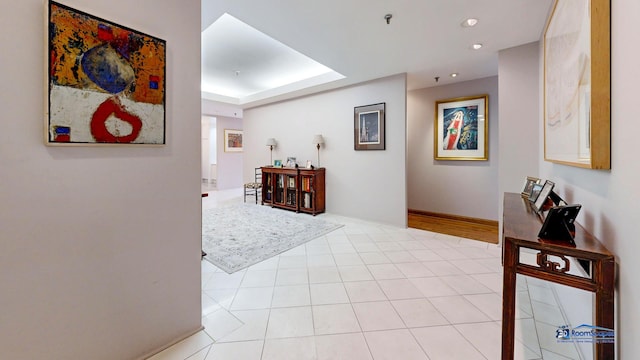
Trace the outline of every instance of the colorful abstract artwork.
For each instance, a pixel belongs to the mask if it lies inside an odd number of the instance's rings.
[[[239,130],[225,129],[224,132],[224,152],[243,152],[243,131]]]
[[[165,76],[166,42],[161,40],[51,1],[48,5],[48,114],[46,118],[46,143],[52,145],[75,144],[165,144]]]
[[[487,108],[488,94],[477,96],[436,101],[434,152],[434,159],[439,160],[488,160],[487,136],[488,124]]]

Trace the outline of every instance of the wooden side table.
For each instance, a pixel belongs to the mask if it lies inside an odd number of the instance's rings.
[[[593,292],[595,293],[595,326],[614,330],[614,300],[615,258],[597,239],[576,223],[575,246],[563,242],[542,240],[537,236],[543,222],[519,193],[504,193],[503,236],[503,304],[502,327],[502,360],[514,359],[514,346],[516,283],[516,274],[521,274]],[[571,265],[566,257],[573,257],[590,264],[592,277],[581,277],[567,273]],[[596,343],[595,355],[597,359],[605,360],[614,359],[614,343],[601,343]],[[521,248],[531,249],[537,252],[537,266],[519,262]],[[561,259],[555,263],[554,259]]]

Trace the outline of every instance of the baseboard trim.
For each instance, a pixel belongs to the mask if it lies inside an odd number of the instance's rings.
[[[408,209],[408,214],[422,215],[440,218],[459,221],[463,221],[465,222],[483,225],[499,227],[499,222],[497,221],[485,219],[469,217],[462,216],[449,214],[438,213],[420,210],[412,209]]]
[[[154,350],[139,358],[137,359],[139,360],[143,360],[148,359],[171,347],[184,340],[188,338],[205,329],[205,327],[201,325],[197,330],[192,330],[194,331],[189,332],[185,335],[183,335],[168,343],[155,350]]]

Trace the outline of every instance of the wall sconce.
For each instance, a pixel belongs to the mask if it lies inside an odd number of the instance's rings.
[[[275,139],[273,138],[268,138],[266,144],[270,149],[270,164],[272,167],[273,163],[272,154],[273,149],[277,144]]]
[[[319,156],[319,151],[322,143],[323,144],[324,144],[324,140],[322,135],[318,134],[319,135],[314,135],[313,142],[311,143],[315,144],[318,152],[317,159],[318,160],[317,163],[318,168],[320,167]]]

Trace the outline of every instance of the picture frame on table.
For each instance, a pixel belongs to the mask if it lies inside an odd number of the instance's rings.
[[[441,100],[436,101],[435,106],[434,137],[434,160],[475,160],[484,161],[488,160],[488,94]]]
[[[297,164],[296,157],[287,157],[287,159],[285,165],[287,167],[296,167]]]
[[[273,161],[275,162],[274,163],[273,166],[277,168],[281,168],[282,166],[282,160],[277,159]]]
[[[539,183],[536,183],[532,185],[532,188],[531,193],[528,198],[529,202],[533,204],[537,199],[543,187],[543,185]]]
[[[386,146],[385,137],[385,103],[378,103],[369,105],[354,107],[354,150],[385,150]]]
[[[541,180],[542,179],[540,179],[536,177],[527,176],[525,180],[521,194],[522,197],[528,199],[531,194],[532,189],[534,184],[539,184]]]
[[[309,169],[313,168],[312,162],[311,160],[307,160],[306,163],[306,168]]]
[[[224,132],[224,152],[243,152],[243,130],[225,129]]]
[[[547,179],[536,199],[533,203],[534,210],[538,212],[542,212],[547,201],[553,190],[555,183]]]

